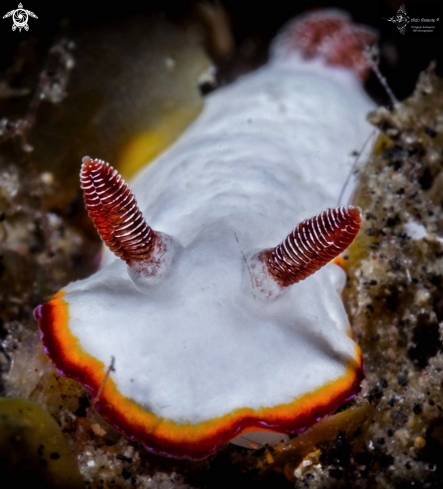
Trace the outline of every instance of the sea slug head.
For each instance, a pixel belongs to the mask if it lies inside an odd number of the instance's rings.
[[[363,82],[369,74],[370,68],[366,58],[365,51],[367,47],[375,43],[377,39],[377,32],[372,28],[352,22],[351,17],[345,12],[333,9],[307,12],[288,23],[274,41],[272,49],[274,58],[279,59],[288,59],[299,56],[304,60],[313,59],[321,60],[324,64],[348,69],[355,73]]]
[[[279,245],[263,250],[242,250],[239,245],[252,242],[238,240],[229,219],[222,218],[199,228],[194,239],[180,244],[178,239],[151,228],[145,220],[130,189],[114,169],[104,162],[86,157],[83,161],[81,180],[87,209],[105,244],[118,258],[87,279],[70,284],[36,311],[44,349],[60,372],[81,382],[98,398],[96,408],[109,423],[131,438],[141,440],[147,448],[161,454],[195,459],[207,456],[223,443],[254,430],[295,433],[331,412],[357,392],[362,375],[362,363],[359,350],[350,337],[348,319],[340,297],[346,276],[339,266],[327,264],[353,241],[360,227],[360,210],[351,206],[329,209],[299,224]],[[115,370],[105,377],[112,356],[115,360]]]

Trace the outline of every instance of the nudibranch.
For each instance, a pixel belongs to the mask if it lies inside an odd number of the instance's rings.
[[[88,279],[71,283],[36,311],[44,348],[59,372],[83,383],[97,399],[96,408],[107,421],[131,439],[139,440],[150,450],[165,455],[195,459],[205,457],[222,444],[244,433],[247,440],[252,431],[294,434],[338,408],[358,391],[363,372],[360,350],[351,337],[349,321],[340,296],[346,280],[345,271],[330,261],[350,245],[360,227],[360,210],[349,205],[337,207],[337,199],[350,171],[355,157],[372,130],[364,117],[374,107],[361,86],[363,48],[376,37],[367,28],[356,26],[342,12],[332,11],[307,15],[287,26],[274,42],[268,64],[209,95],[202,115],[169,150],[141,171],[129,187],[109,164],[85,156],[80,176],[87,210],[107,247],[101,269]],[[116,366],[104,383],[105,374],[114,357]]]

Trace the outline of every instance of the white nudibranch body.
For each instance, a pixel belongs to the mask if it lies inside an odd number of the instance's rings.
[[[361,374],[360,351],[350,336],[350,326],[340,295],[345,283],[345,272],[332,263],[294,285],[284,286],[264,270],[266,262],[259,266],[259,251],[274,248],[299,222],[334,206],[355,161],[355,151],[360,151],[372,129],[364,119],[373,106],[354,73],[342,67],[328,66],[320,59],[306,60],[296,53],[282,57],[276,54],[264,67],[209,95],[203,112],[177,143],[139,173],[131,185],[144,218],[152,229],[173,237],[174,245],[166,244],[158,254],[158,265],[153,284],[135,284],[128,273],[143,273],[143,262],[106,252],[101,270],[89,278],[70,284],[39,312],[43,343],[57,368],[97,392],[112,356],[116,363],[97,406],[105,419],[129,436],[141,440],[150,450],[174,456],[197,458],[209,454],[221,444],[243,432],[261,429],[293,434],[332,411],[357,391]],[[352,180],[344,197],[348,199],[355,185]],[[75,356],[65,349],[76,348]]]

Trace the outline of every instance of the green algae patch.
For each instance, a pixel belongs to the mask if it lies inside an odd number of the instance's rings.
[[[40,406],[23,399],[11,398],[0,398],[0,465],[2,472],[2,487],[62,488],[73,489],[85,486],[80,476],[74,456],[55,419]],[[6,485],[3,484],[6,476]]]

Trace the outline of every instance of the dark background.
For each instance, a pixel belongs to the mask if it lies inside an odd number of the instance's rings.
[[[275,0],[261,3],[255,1],[221,0],[231,19],[234,36],[238,46],[251,37],[259,41],[265,52],[267,43],[284,23],[294,16],[308,9],[327,7],[337,7],[349,11],[357,22],[372,26],[379,30],[381,39],[380,45],[382,54],[381,69],[396,96],[401,99],[410,94],[414,87],[419,72],[426,68],[431,60],[437,60],[437,72],[442,75],[442,54],[443,38],[439,37],[400,36],[394,24],[381,19],[394,15],[401,4],[405,2],[408,15],[412,17],[419,5],[425,7],[427,2],[418,2],[394,0],[356,2],[332,1]],[[30,31],[12,32],[12,18],[0,19],[0,74],[10,65],[19,42],[30,38],[43,47],[50,46],[56,36],[63,32],[72,35],[78,30],[95,24],[107,19],[118,19],[147,12],[163,12],[168,18],[179,19],[191,13],[193,1],[187,0],[157,0],[143,2],[143,6],[133,2],[118,2],[114,4],[101,2],[81,3],[72,1],[44,3],[33,0],[24,0],[23,7],[37,14],[38,19],[29,18]],[[382,90],[378,89],[376,79],[370,79],[369,90],[382,104],[388,102]],[[17,8],[18,0],[5,0],[2,4],[1,18],[6,12]],[[441,12],[442,2],[430,2],[438,6]]]

